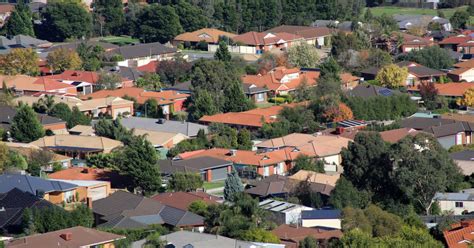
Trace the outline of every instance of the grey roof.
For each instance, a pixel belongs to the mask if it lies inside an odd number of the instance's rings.
[[[225,160],[212,157],[208,156],[203,156],[201,157],[192,158],[184,160],[162,160],[158,161],[158,164],[162,173],[167,174],[172,174],[178,172],[199,172],[204,170],[222,167],[226,167],[233,164],[233,163]]]
[[[265,92],[269,92],[270,90],[266,88],[260,87],[254,86],[256,85],[250,84],[242,83],[243,89],[245,94],[251,95],[252,94],[260,93]]]
[[[260,245],[250,242],[241,241],[214,234],[208,234],[196,232],[184,231],[179,231],[166,235],[160,236],[160,239],[177,248],[193,247],[198,248],[213,248],[217,247],[224,248],[233,248],[237,247],[242,248],[247,248],[272,247],[267,245],[262,244]],[[284,247],[282,246],[273,246],[276,247]]]
[[[78,46],[82,43],[84,43],[89,46],[99,46],[106,50],[116,49],[120,47],[118,46],[110,43],[97,41],[93,41],[89,40],[90,41],[77,41],[55,45],[47,49],[46,48],[46,52],[50,52],[61,48],[65,49],[69,49],[76,50]]]
[[[158,42],[154,42],[156,43],[134,44],[120,47],[110,51],[111,52],[107,52],[108,56],[111,56],[115,54],[119,54],[125,59],[131,59],[156,55],[176,53],[177,49],[172,47],[168,47]]]
[[[433,199],[434,200],[436,200],[441,201],[439,200],[446,201],[474,201],[474,194],[464,193],[438,193],[440,192],[436,193]]]
[[[470,161],[474,161],[474,150],[466,150],[462,151],[453,153],[450,153],[450,157],[454,160]]]
[[[432,133],[436,138],[443,137],[451,135],[454,135],[460,132],[469,131],[474,131],[474,123],[464,122],[456,122],[452,123],[448,123],[443,125],[436,126],[432,126],[424,129],[423,131],[430,133]]]
[[[10,39],[4,36],[0,36],[0,53],[8,53],[10,49],[17,48],[36,48],[49,45],[51,42],[45,40],[41,40],[30,36],[22,35],[18,35],[11,38]]]
[[[427,67],[422,65],[417,64],[416,66],[408,66],[414,62],[406,61],[402,61],[398,63],[395,64],[398,65],[400,67],[407,67],[410,74],[413,74],[418,77],[422,77],[437,76],[446,74],[444,72],[430,68]]]
[[[352,97],[360,97],[365,98],[369,97],[382,96],[390,96],[401,93],[399,91],[393,90],[379,86],[375,85],[367,84],[360,84],[346,93]]]
[[[207,134],[208,127],[204,125],[189,122],[185,122],[168,120],[162,124],[158,124],[158,119],[147,118],[133,117],[128,118],[122,118],[122,125],[128,128],[142,129],[145,130],[161,132],[180,133],[190,137],[196,136],[200,129],[204,129]]]
[[[341,217],[341,211],[336,209],[322,209],[318,210],[303,210],[301,216],[302,219],[340,219]]]
[[[0,193],[4,193],[9,191],[13,189],[13,188],[17,188],[23,191],[28,192],[35,195],[40,191],[46,193],[59,191],[62,192],[71,190],[78,187],[77,185],[69,183],[58,181],[54,181],[31,176],[27,175],[13,174],[4,174],[0,176]]]
[[[412,117],[404,119],[401,122],[401,126],[405,128],[412,128],[417,130],[421,130],[434,126],[438,126],[456,122],[453,120],[446,119],[432,118]]]
[[[30,2],[32,3],[28,3],[28,6],[31,12],[34,13],[38,13],[44,8],[48,5],[47,4],[40,2]]]
[[[123,228],[134,228],[145,227],[152,224],[166,224],[177,227],[192,226],[202,226],[204,222],[204,218],[203,217],[190,212],[162,204],[155,200],[123,191],[118,191],[107,197],[93,202],[93,212],[99,216],[102,223],[98,226],[104,227]]]
[[[173,90],[181,92],[189,93],[192,92],[191,87],[191,82],[189,79],[189,81],[178,83],[173,86],[170,86],[163,89],[164,90]]]
[[[114,67],[108,66],[109,67],[105,67],[101,70],[103,70],[107,72],[116,73],[122,77],[123,78],[127,78],[127,79],[135,81],[145,74],[144,73],[135,69],[136,68],[119,66]]]

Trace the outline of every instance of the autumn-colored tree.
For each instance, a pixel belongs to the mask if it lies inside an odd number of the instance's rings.
[[[39,74],[39,69],[37,64],[38,58],[37,53],[30,48],[26,49],[12,49],[10,53],[6,54],[7,55],[0,56],[0,74],[8,75],[27,74],[25,75],[35,76]]]
[[[404,67],[402,68],[394,64],[390,64],[385,66],[380,69],[376,77],[376,80],[380,82],[383,86],[391,88],[397,88],[401,87],[406,80],[408,75],[408,68]]]
[[[456,102],[459,106],[473,107],[474,105],[474,88],[471,88],[464,92],[464,93],[462,98],[458,98]]]
[[[58,72],[62,72],[66,70],[73,70],[80,69],[82,65],[82,61],[77,52],[67,49],[63,48],[59,48],[49,53],[47,57],[47,63],[48,65],[53,71]]]
[[[352,111],[347,105],[343,103],[340,103],[336,106],[330,107],[323,113],[323,117],[327,120],[329,120],[333,122],[339,122],[345,120],[349,120],[353,119],[353,115]]]

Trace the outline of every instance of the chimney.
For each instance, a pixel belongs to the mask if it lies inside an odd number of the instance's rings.
[[[68,241],[72,240],[72,233],[64,233],[59,236],[66,241]]]
[[[86,199],[87,207],[90,209],[94,208],[93,207],[93,201],[91,197],[87,197]]]

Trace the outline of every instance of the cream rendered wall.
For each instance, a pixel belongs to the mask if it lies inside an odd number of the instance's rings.
[[[451,212],[453,212],[454,215],[461,215],[463,211],[467,210],[469,212],[474,211],[474,201],[438,201],[438,203],[442,211]],[[463,202],[463,207],[455,207],[455,203],[458,202]]]
[[[306,220],[302,220],[302,226],[305,227],[317,227],[315,226],[322,227],[326,227],[330,228],[341,229],[341,220],[339,219],[310,219]]]

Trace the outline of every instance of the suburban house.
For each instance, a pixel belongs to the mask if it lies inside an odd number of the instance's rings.
[[[98,98],[94,99],[84,100],[71,96],[64,96],[52,95],[54,103],[64,103],[71,108],[76,107],[83,113],[88,116],[95,118],[99,117],[108,116],[112,117],[112,119],[116,119],[120,115],[134,115],[133,101],[128,100],[118,97],[111,96],[111,97]],[[33,106],[33,104],[39,101],[43,97],[48,94],[42,94],[37,96],[22,96],[14,99],[14,102],[18,103],[21,102],[28,105]]]
[[[55,172],[48,175],[48,178],[55,180],[85,181],[100,181],[107,182],[110,189],[106,189],[102,188],[100,194],[104,194],[103,192],[106,191],[105,194],[111,189],[124,189],[130,186],[130,179],[127,175],[122,175],[116,171],[109,169],[92,168],[84,167],[72,167]]]
[[[462,174],[466,176],[471,176],[474,172],[474,151],[472,150],[465,150],[458,152],[448,154],[450,155],[450,156],[461,170]]]
[[[458,83],[435,83],[434,85],[437,91],[437,95],[442,96],[453,99],[459,98],[463,97],[463,94],[469,89],[474,87],[474,84],[465,82],[462,82]],[[410,92],[419,92],[419,86],[415,87],[412,87],[408,88],[409,93]]]
[[[307,103],[293,103],[289,104],[282,104],[277,106],[273,106],[264,108],[258,108],[242,112],[233,112],[221,113],[210,116],[205,115],[198,121],[203,124],[208,125],[212,123],[220,123],[228,125],[239,129],[242,128],[246,128],[250,130],[256,130],[262,127],[266,123],[270,123],[274,122],[278,119],[278,115],[280,111],[286,107],[294,107],[306,104]]]
[[[281,66],[282,67],[277,67],[271,70],[264,75],[260,74],[256,75],[246,75],[242,77],[242,81],[244,84],[253,85],[257,87],[269,89],[273,93],[277,95],[286,95],[290,92],[295,91],[301,84],[305,84],[308,86],[315,86],[320,75],[319,70],[304,69],[294,68],[289,69],[285,67]]]
[[[80,248],[94,248],[99,247],[110,248],[114,248],[116,241],[127,238],[124,236],[118,235],[106,232],[80,226],[79,226],[69,228],[41,234],[36,234],[29,236],[22,237],[9,241],[5,246],[9,248],[46,248],[57,247]]]
[[[148,118],[132,117],[121,119],[122,125],[129,129],[143,130],[157,132],[163,132],[170,133],[181,134],[188,137],[196,137],[198,133],[202,128],[206,134],[208,131],[208,127],[204,125],[199,124],[185,121],[177,121]]]
[[[184,110],[183,105],[185,101],[190,95],[188,94],[184,94],[174,91],[147,91],[141,88],[131,87],[126,88],[122,88],[113,90],[101,90],[88,95],[83,96],[82,99],[88,99],[105,98],[111,96],[125,98],[130,97],[136,99],[137,103],[143,105],[147,100],[151,99],[155,99],[160,107],[161,107],[164,115],[168,115],[174,112]]]
[[[207,182],[222,181],[227,179],[227,175],[231,172],[233,163],[229,161],[209,156],[202,156],[200,157],[191,158],[183,160],[161,160],[157,163],[159,164],[161,173],[165,176],[170,176],[176,173],[183,172],[200,174],[202,180]]]
[[[165,235],[161,235],[160,238],[166,245],[166,247],[181,248],[188,248],[199,247],[206,248],[210,247],[229,248],[285,248],[286,246],[282,244],[264,243],[260,242],[244,241],[234,239],[215,234],[211,234],[195,232],[185,231],[182,230]],[[136,243],[145,243],[145,240],[138,242]]]
[[[55,45],[52,46],[45,50],[43,51],[47,53],[48,53],[58,49],[74,50],[74,51],[82,44],[93,47],[98,46],[104,49],[107,52],[118,48],[120,47],[111,43],[92,40],[88,40],[86,41],[76,41],[72,42],[62,43]]]
[[[117,191],[106,198],[92,202],[92,209],[94,214],[97,227],[120,228],[126,229],[135,228],[143,228],[153,224],[162,225],[178,228],[196,229],[203,232],[204,226],[204,218],[191,212],[162,204],[158,201],[148,198],[123,191]]]
[[[327,165],[325,169],[329,171],[340,171],[341,158],[340,153],[343,148],[347,148],[350,141],[350,139],[332,135],[315,135],[298,133],[294,133],[285,136],[264,141],[256,145],[257,149],[261,151],[272,151],[289,148],[299,151],[308,156],[317,158],[318,160],[322,160]],[[334,164],[334,168],[329,168]]]
[[[249,48],[244,50],[246,51],[240,53],[246,53],[261,54],[268,51],[276,50],[280,51],[285,50],[295,44],[305,41],[304,37],[299,35],[288,33],[283,32],[279,33],[275,33],[259,32],[252,31],[245,33],[233,37],[234,42],[243,44]],[[232,49],[232,46],[228,48]]]
[[[9,53],[12,49],[19,48],[30,48],[35,50],[40,51],[53,45],[49,41],[37,39],[33,37],[25,35],[17,35],[15,36],[10,38],[10,39],[4,36],[0,36],[0,54],[5,54]],[[1,11],[3,5],[0,5],[0,27],[2,22]]]
[[[151,142],[151,143],[156,149],[160,151],[167,152],[167,150],[173,147],[183,140],[189,139],[189,137],[185,135],[180,133],[162,132],[154,131],[139,129],[134,129],[134,134],[137,135],[145,135],[146,139]]]
[[[302,211],[301,216],[301,223],[303,227],[315,227],[324,228],[337,229],[341,229],[341,221],[342,219],[341,210],[335,209],[320,209],[316,210],[308,210]]]
[[[76,125],[68,130],[69,134],[74,135],[92,136],[95,136],[95,132],[93,127],[92,126],[84,125]]]
[[[92,85],[87,83],[79,84],[71,84],[59,81],[54,79],[50,79],[42,77],[37,78],[24,75],[18,75],[12,76],[0,75],[0,79],[17,96],[27,95],[42,94],[65,94],[75,96],[79,94],[79,92],[87,91],[92,92]]]
[[[454,69],[447,74],[449,78],[455,82],[474,82],[474,67],[469,68],[467,67],[463,68]]]
[[[326,247],[329,241],[333,239],[338,239],[342,237],[343,233],[339,230],[328,230],[324,228],[314,228],[302,227],[298,225],[290,225],[284,224],[277,227],[271,231],[275,235],[280,239],[281,244],[284,244],[286,248],[299,248],[299,243],[309,236],[315,238],[321,246]]]
[[[342,22],[335,20],[316,20],[310,25],[313,27],[319,27],[334,28],[338,30],[336,31],[341,31],[345,33],[347,33],[352,32],[353,24],[351,21],[342,21]],[[356,24],[358,25],[362,25],[361,21]]]
[[[458,45],[460,52],[464,54],[468,54],[470,55],[474,54],[474,39],[473,39],[466,42],[462,43]]]
[[[474,59],[469,59],[471,60],[468,60],[454,64],[454,67],[457,68],[474,68]]]
[[[40,77],[46,79],[52,79],[58,81],[62,83],[68,84],[76,88],[78,95],[84,95],[92,93],[94,85],[96,84],[99,78],[99,74],[95,72],[76,70],[66,70],[59,74],[51,75]]]
[[[267,33],[288,33],[296,35],[302,36],[307,43],[311,45],[321,47],[330,45],[330,39],[332,35],[333,31],[326,27],[315,27],[305,26],[285,25],[281,25],[265,31]]]
[[[16,174],[2,174],[0,177],[0,193],[6,193],[15,188],[17,188],[22,191],[41,197],[46,200],[54,204],[60,204],[64,202],[68,203],[78,201],[75,199],[78,186],[74,184],[67,183],[54,181],[26,175]]]
[[[78,186],[78,191],[81,190],[81,193],[77,195],[79,198],[75,200],[83,202],[88,203],[92,201],[102,199],[108,196],[112,193],[111,189],[111,185],[109,181],[86,180],[75,180],[55,179],[50,180],[61,182],[69,183],[74,184]]]
[[[60,164],[62,168],[67,168],[71,166],[71,162],[72,158],[70,157],[54,153],[49,151],[45,151],[38,147],[33,145],[23,143],[11,142],[4,142],[5,145],[11,150],[18,152],[27,158],[27,160],[32,160],[40,152],[44,152],[51,156],[51,160],[47,166],[42,166],[42,170],[46,172],[53,172],[53,164],[58,163]]]
[[[141,71],[136,68],[120,66],[108,66],[110,67],[105,67],[101,70],[107,73],[110,73],[119,75],[122,79],[122,87],[133,87],[133,82],[135,82],[141,77],[145,75],[145,73]],[[151,71],[151,72],[155,72],[156,67]]]
[[[14,188],[4,193],[0,193],[0,204],[4,211],[0,211],[0,229],[3,234],[17,234],[23,232],[23,214],[25,209],[39,209],[53,207],[55,206],[53,204],[35,195],[28,192],[25,192],[17,188]]]
[[[266,103],[268,99],[268,92],[270,92],[271,91],[267,88],[263,87],[259,87],[254,84],[244,83],[242,83],[243,89],[246,96],[253,102],[257,104],[260,103]]]
[[[346,72],[347,73],[341,73],[340,76],[343,90],[351,90],[358,86],[360,83],[362,78],[358,77]]]
[[[439,126],[432,126],[425,129],[422,131],[433,134],[438,141],[445,149],[449,149],[451,147],[455,145],[467,145],[473,143],[473,139],[474,123],[466,122],[456,122],[458,121],[452,123],[446,124]]]
[[[58,118],[49,116],[45,114],[37,114],[38,119],[45,130],[50,130],[56,134],[67,134],[66,122]],[[0,127],[6,131],[10,130],[13,119],[16,115],[18,111],[14,108],[9,106],[0,105]]]
[[[174,38],[173,43],[174,47],[181,43],[185,48],[191,47],[195,47],[199,43],[206,43],[208,46],[208,51],[215,52],[218,46],[220,36],[222,37],[232,38],[237,35],[227,32],[212,28],[203,28],[192,32],[187,32],[180,34]]]
[[[458,192],[460,193],[436,193],[434,197],[433,196],[433,201],[437,202],[442,212],[451,212],[455,215],[460,215],[468,213],[474,211],[474,194],[468,193]]]
[[[399,48],[402,53],[407,53],[413,50],[415,51],[418,50],[431,46],[434,44],[433,38],[429,37],[429,38],[420,37],[409,34],[407,33],[399,32],[394,35],[401,37],[402,38],[402,42],[400,48]]]
[[[462,34],[458,34],[460,35],[451,36],[444,39],[438,43],[440,47],[447,49],[449,49],[456,52],[462,52],[462,48],[459,45],[467,42],[473,39],[468,35]]]
[[[0,27],[3,27],[5,24],[7,20],[11,14],[14,10],[15,9],[15,5],[11,4],[1,4],[0,7]]]
[[[474,220],[463,220],[453,224],[447,230],[443,231],[443,235],[446,242],[448,248],[467,248],[471,245],[474,238]]]
[[[380,96],[387,97],[395,95],[400,93],[399,91],[390,89],[383,87],[375,85],[369,84],[363,83],[365,84],[360,84],[358,85],[354,88],[348,91],[347,90],[347,95],[351,97],[357,97],[366,98]]]
[[[412,128],[398,128],[400,129],[386,130],[388,131],[379,132],[379,133],[384,141],[387,142],[392,143],[396,143],[402,139],[408,136],[415,136],[421,132],[416,130]]]
[[[409,87],[417,86],[421,83],[428,83],[439,82],[441,76],[446,76],[446,73],[444,72],[429,68],[414,62],[403,61],[395,64],[401,68],[406,67],[409,73],[405,82],[405,85]],[[362,71],[361,73],[365,80],[371,80],[375,79],[380,69],[381,68],[372,67]]]
[[[301,205],[269,199],[259,202],[259,207],[269,212],[270,214],[269,218],[278,225],[285,224],[300,224],[301,222],[302,212],[306,210],[313,210],[313,208],[308,207]]]
[[[422,28],[428,28],[429,23],[437,23],[441,25],[443,31],[450,31],[452,30],[452,26],[448,19],[439,17],[438,16],[420,15],[412,15],[396,14],[392,16],[397,22],[400,30],[408,30],[411,28],[421,27]]]
[[[114,57],[118,57],[123,60],[117,62],[117,66],[133,67],[137,67],[148,64],[152,61],[159,61],[172,59],[174,55],[177,51],[176,48],[166,46],[158,42],[153,43],[135,44],[123,46],[117,48],[106,52],[106,56],[110,58]]]
[[[44,148],[55,152],[61,154],[77,159],[85,159],[88,155],[102,153],[110,153],[114,149],[122,146],[122,142],[110,139],[105,137],[93,136],[85,136],[64,134],[66,135],[62,135],[46,136],[30,143],[31,145],[35,145],[41,148]]]
[[[196,201],[204,201],[207,205],[216,204],[220,204],[224,201],[220,198],[203,192],[187,192],[179,191],[177,192],[167,192],[158,194],[152,197],[152,199],[156,200],[163,204],[183,210],[187,210],[192,203]]]

